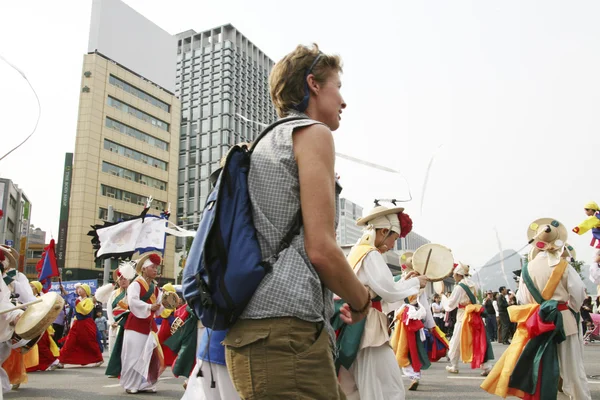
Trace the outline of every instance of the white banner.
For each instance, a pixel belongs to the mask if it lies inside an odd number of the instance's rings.
[[[104,228],[97,229],[97,234],[101,245],[96,257],[108,254],[134,252],[140,249],[147,251],[155,250],[160,251],[164,250],[167,220],[154,216],[146,216],[142,223],[142,218],[126,221]]]

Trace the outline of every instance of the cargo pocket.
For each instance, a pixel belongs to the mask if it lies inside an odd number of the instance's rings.
[[[266,393],[267,379],[267,356],[266,341],[270,333],[270,329],[258,330],[253,330],[235,329],[235,326],[227,335],[222,343],[226,346],[226,361],[230,376],[235,387],[242,399],[252,399]]]

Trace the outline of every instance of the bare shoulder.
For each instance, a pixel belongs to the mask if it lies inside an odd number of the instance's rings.
[[[314,124],[308,126],[296,128],[293,134],[293,138],[294,150],[297,156],[299,152],[303,152],[307,150],[315,150],[327,152],[332,152],[334,144],[332,132],[328,127],[322,124]]]

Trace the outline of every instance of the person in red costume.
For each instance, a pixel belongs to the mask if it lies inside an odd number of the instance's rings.
[[[127,290],[127,301],[130,312],[124,327],[123,345],[121,355],[121,366],[120,385],[130,394],[141,392],[156,392],[156,384],[164,369],[164,361],[162,351],[156,335],[157,329],[155,317],[160,315],[164,309],[161,304],[162,295],[155,281],[158,271],[158,267],[161,263],[161,257],[153,253],[142,256],[137,262],[136,271],[138,275],[129,286]]]
[[[74,302],[70,297],[66,300],[70,302],[70,306],[75,309],[75,320],[70,330],[63,347],[60,352],[59,360],[61,365],[69,364],[78,365],[82,365],[95,364],[96,367],[103,364],[103,358],[101,350],[101,346],[96,325],[93,319],[94,304],[91,298],[91,290],[88,284],[75,284],[77,298]]]
[[[171,336],[171,326],[174,320],[175,320],[175,316],[173,315],[174,309],[170,309],[166,308],[161,314],[160,317],[162,320],[160,327],[158,331],[158,339],[162,349],[164,357],[165,366],[171,366],[175,360],[176,355],[169,347],[165,345],[165,341]],[[165,292],[169,292],[176,293],[174,286],[169,283],[163,286],[162,289],[163,293]]]

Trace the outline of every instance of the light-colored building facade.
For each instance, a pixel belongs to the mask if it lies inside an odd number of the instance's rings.
[[[336,238],[339,245],[354,245],[362,235],[362,228],[356,225],[357,220],[362,217],[363,209],[361,206],[345,198],[340,198],[340,202],[338,210],[339,214],[339,221],[336,233]]]
[[[93,0],[89,53],[85,55],[82,69],[78,121],[72,177],[64,274],[69,279],[92,279],[102,277],[103,267],[100,262],[94,262],[94,253],[88,233],[91,225],[99,224],[107,218],[108,205],[114,206],[115,219],[141,214],[149,195],[154,199],[149,213],[157,215],[171,204],[176,204],[177,176],[177,165],[179,149],[180,102],[173,92],[157,84],[156,80],[170,81],[164,78],[170,72],[149,70],[147,76],[130,68],[139,64],[126,50],[131,46],[133,54],[152,52],[157,60],[172,58],[172,62],[164,64],[171,67],[171,73],[175,75],[175,39],[170,35],[118,0]],[[172,280],[174,273],[174,238],[167,237],[163,276]],[[114,36],[116,27],[110,26],[111,15],[118,19],[126,18],[127,27],[121,42],[116,43],[105,38]],[[150,38],[158,35],[173,47],[156,46]],[[108,58],[107,53],[120,59]]]
[[[274,62],[234,27],[228,24],[201,32],[190,30],[177,34],[177,58],[176,93],[181,99],[181,118],[177,210],[178,224],[189,229],[196,229],[207,197],[211,189],[209,179],[210,174],[219,168],[219,162],[232,144],[254,140],[263,128],[260,124],[269,124],[276,119],[276,113],[270,99],[268,84],[268,78]]]
[[[30,226],[32,205],[24,191],[9,179],[4,178],[0,178],[0,205],[3,215],[0,219],[0,244],[6,245],[14,248],[20,253],[20,258],[18,261],[19,270],[23,271],[25,264],[25,254],[27,249]]]

